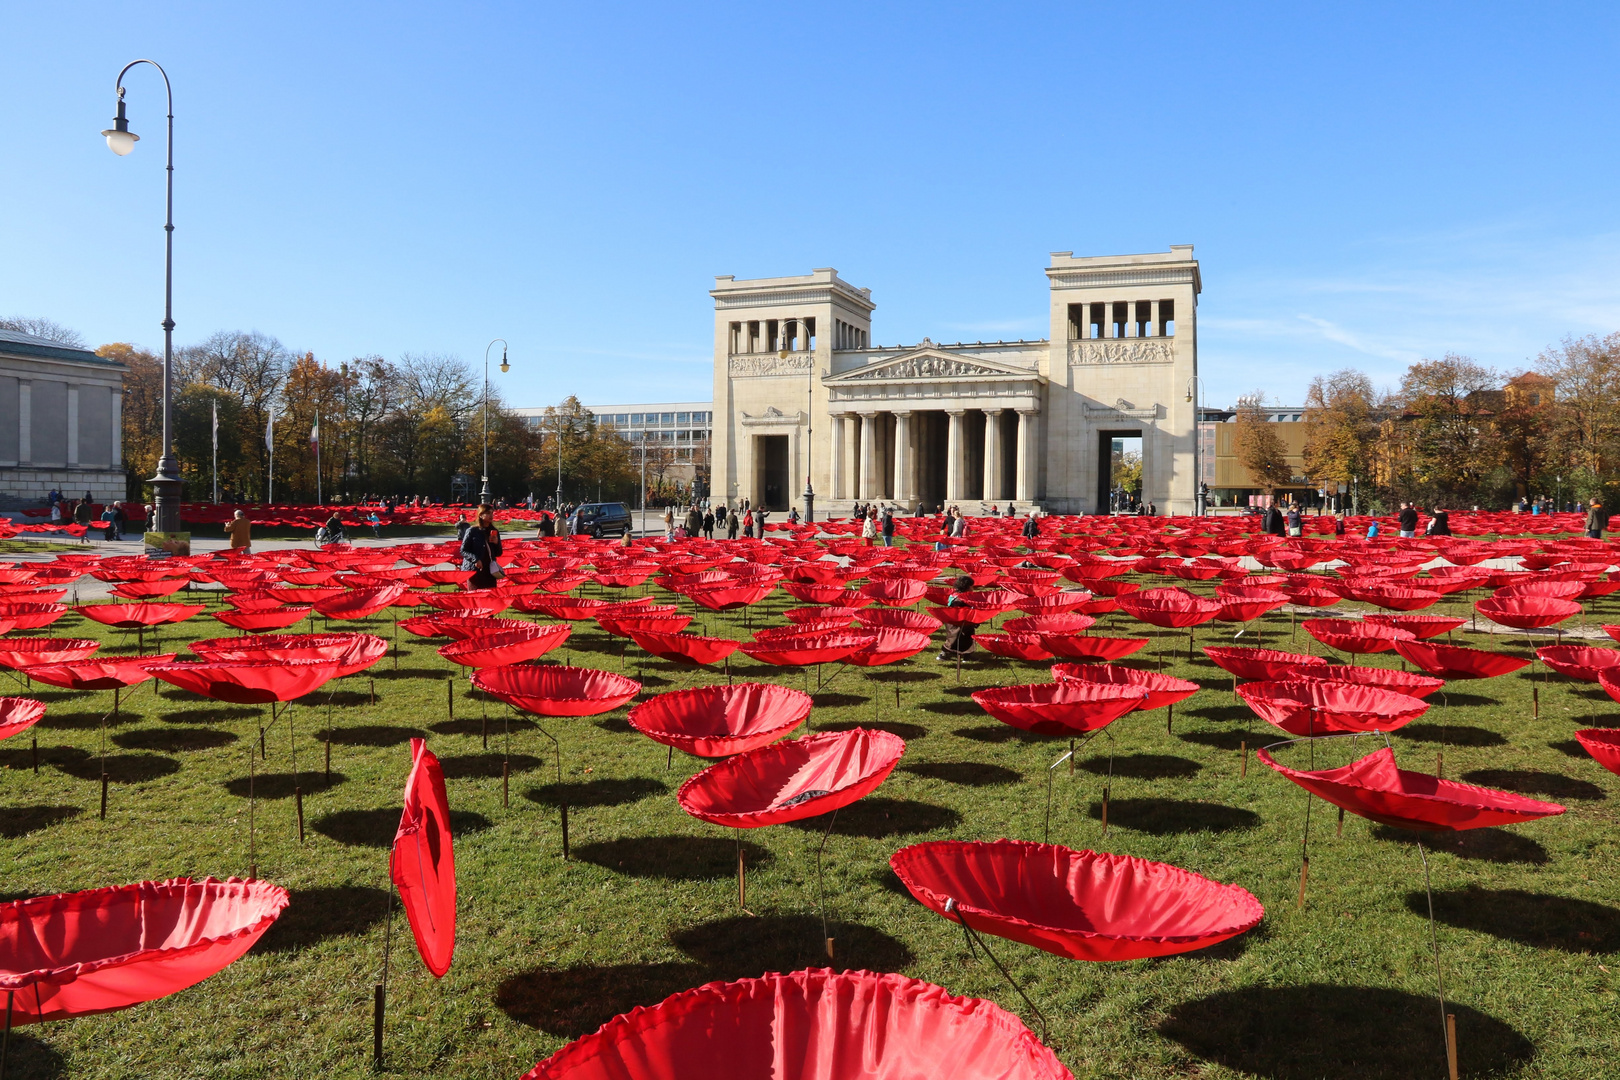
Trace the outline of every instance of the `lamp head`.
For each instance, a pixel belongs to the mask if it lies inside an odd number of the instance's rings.
[[[510,368],[507,358],[507,352],[505,346],[503,346],[503,353],[500,365],[500,371],[503,373],[509,372]]]
[[[135,143],[139,140],[139,136],[129,130],[125,110],[124,89],[119,86],[116,114],[113,127],[100,133],[105,137],[110,149],[118,156],[127,156],[134,148]]]

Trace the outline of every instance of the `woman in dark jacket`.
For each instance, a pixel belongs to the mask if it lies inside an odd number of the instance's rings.
[[[943,661],[957,659],[971,651],[974,645],[975,626],[970,623],[952,624],[948,630],[946,639],[937,659]],[[957,578],[954,589],[947,598],[947,607],[964,606],[964,597],[974,588],[971,576],[963,575]]]
[[[496,583],[494,572],[496,558],[502,554],[500,536],[493,523],[493,511],[488,505],[479,509],[477,523],[466,531],[461,542],[462,570],[474,572],[467,584],[468,589],[485,589],[494,587]]]

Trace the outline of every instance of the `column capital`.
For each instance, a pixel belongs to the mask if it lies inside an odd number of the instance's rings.
[[[943,411],[949,416],[955,418],[960,418],[964,416],[968,410],[966,409],[947,409]]]
[[[867,419],[875,418],[882,410],[861,410],[857,412],[862,418]]]
[[[909,409],[891,410],[890,414],[897,418],[909,419],[913,415],[913,410]]]
[[[1016,408],[1016,412],[1021,416],[1030,416],[1039,415],[1040,411],[1038,406],[1031,405],[1026,407],[1020,407]]]

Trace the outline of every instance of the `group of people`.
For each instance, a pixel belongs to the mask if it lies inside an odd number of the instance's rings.
[[[770,513],[764,509],[754,510],[746,499],[738,508],[728,509],[724,504],[707,510],[691,504],[682,518],[678,519],[675,506],[667,508],[664,517],[665,540],[672,541],[681,537],[701,537],[713,540],[718,532],[727,539],[736,540],[739,536],[763,538]],[[799,519],[796,510],[790,512],[787,519],[795,525]]]

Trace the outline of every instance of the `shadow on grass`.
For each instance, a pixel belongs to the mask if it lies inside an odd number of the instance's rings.
[[[1023,779],[1022,774],[1002,766],[987,763],[962,761],[958,762],[930,762],[900,766],[901,771],[923,777],[971,787],[994,786],[1016,783]]]
[[[1436,999],[1384,988],[1312,984],[1301,986],[1251,987],[1214,994],[1175,1006],[1158,1026],[1159,1033],[1201,1058],[1239,1072],[1273,1080],[1421,1080],[1446,1075],[1446,1058]],[[1456,1015],[1461,1075],[1478,1076],[1505,1072],[1533,1057],[1535,1047],[1511,1025],[1449,1000],[1446,1009]]]
[[[1461,858],[1478,860],[1492,863],[1542,865],[1550,861],[1550,856],[1539,842],[1503,829],[1479,829],[1447,834],[1439,833],[1418,834],[1412,831],[1380,825],[1373,828],[1372,835],[1377,839],[1412,845],[1421,840],[1429,850],[1446,852]]]
[[[337,745],[384,747],[406,743],[412,738],[425,737],[426,733],[419,729],[392,725],[362,725],[354,727],[321,729],[313,733],[315,741],[329,741]]]
[[[446,779],[479,779],[500,778],[503,774],[503,763],[508,763],[511,775],[532,771],[542,766],[542,760],[534,756],[522,754],[513,754],[507,757],[497,752],[486,752],[476,754],[443,756],[439,760]]]
[[[1416,741],[1462,747],[1485,747],[1506,745],[1508,740],[1499,734],[1479,727],[1436,723],[1413,723],[1400,728],[1397,733],[1398,737],[1410,738]]]
[[[1527,795],[1599,801],[1607,798],[1602,789],[1595,784],[1560,774],[1535,770],[1491,770],[1475,770],[1464,774],[1461,779],[1466,782]]]
[[[572,858],[634,877],[674,880],[716,880],[735,876],[737,844],[733,838],[666,835],[646,837],[630,837],[575,846],[572,850]],[[771,857],[769,850],[758,844],[744,841],[742,849],[749,869],[765,864]]]
[[[152,781],[179,771],[181,762],[169,757],[146,753],[108,755],[105,759],[105,771],[112,783],[140,783]],[[103,758],[87,755],[81,759],[55,764],[59,770],[80,780],[99,781],[103,771]]]
[[[820,918],[812,913],[756,917],[736,916],[683,929],[670,936],[674,945],[707,969],[709,979],[733,979],[755,977],[768,972],[787,972],[809,967],[830,967],[837,970],[897,971],[911,964],[915,958],[909,947],[880,930],[861,924],[828,919],[828,934],[835,939],[835,959],[827,959]],[[836,899],[829,899],[836,909]]]
[[[340,811],[324,815],[313,822],[311,827],[316,831],[340,843],[356,846],[383,848],[391,846],[399,825],[401,813],[396,807],[371,810],[356,810]],[[456,838],[490,828],[493,823],[482,814],[460,811],[450,811],[451,834]]]
[[[484,720],[480,717],[471,717],[440,722],[429,726],[429,730],[437,734],[456,735],[482,736],[486,729]],[[513,732],[532,731],[537,725],[532,721],[514,717],[492,715],[487,722],[487,731],[492,738],[508,729]]]
[[[1004,724],[990,724],[981,726],[958,728],[953,730],[951,734],[978,742],[992,744],[1001,744],[1015,741],[1032,742],[1045,741],[1041,738]]]
[[[164,711],[160,718],[168,723],[187,724],[220,724],[252,719],[258,717],[268,722],[268,711],[250,707],[237,707],[225,706],[214,703],[207,707],[170,710]]]
[[[1215,722],[1241,722],[1253,718],[1253,713],[1243,704],[1234,704],[1232,705],[1205,705],[1187,710],[1186,717],[1190,719],[1200,719]],[[1206,687],[1206,690],[1221,690],[1220,686]]]
[[[834,832],[839,835],[878,839],[897,835],[923,833],[956,825],[962,817],[955,809],[924,802],[869,796],[839,810]],[[790,827],[813,833],[826,831],[828,814],[819,816],[791,823]]]
[[[549,784],[529,789],[523,796],[533,802],[552,807],[559,807],[566,804],[572,808],[613,806],[630,803],[668,792],[668,786],[656,779],[644,778],[604,779]]]
[[[1620,950],[1620,909],[1599,903],[1547,894],[1516,890],[1469,888],[1434,893],[1434,914],[1437,921],[1462,929],[1471,930],[1536,948],[1577,953],[1613,953]],[[1426,919],[1429,910],[1425,893],[1413,891],[1406,895],[1406,905],[1411,912]]]
[[[14,1030],[9,1035],[6,1077],[10,1080],[47,1080],[68,1075],[64,1058],[48,1043],[31,1035],[22,1034]]]
[[[1209,802],[1151,798],[1141,799],[1111,799],[1109,806],[1109,824],[1155,835],[1171,835],[1202,832],[1227,832],[1256,827],[1260,822],[1259,816],[1248,810]],[[1091,802],[1088,809],[1089,817],[1101,820],[1101,802]]]
[[[614,1016],[638,1006],[651,1006],[681,990],[702,984],[708,976],[701,965],[679,961],[653,964],[585,965],[563,969],[534,969],[519,973],[498,984],[493,1003],[512,1020],[558,1037],[573,1038],[595,1030]]]
[[[348,708],[371,704],[371,694],[367,691],[338,690],[334,691],[319,690],[295,700],[295,704],[311,708],[324,708],[329,705],[339,708]]]
[[[822,732],[849,731],[857,728],[886,731],[908,741],[919,739],[928,735],[928,729],[919,725],[895,721],[872,722],[868,721],[842,721],[837,723],[816,724],[815,730]]]
[[[837,708],[858,705],[869,704],[870,697],[848,693],[822,692],[812,692],[813,705],[818,708]]]
[[[926,702],[921,705],[922,710],[937,714],[951,716],[981,716],[985,715],[984,709],[972,700],[958,701],[940,701]]]
[[[0,837],[15,839],[77,817],[84,812],[82,807],[35,805],[31,806],[0,807]]]
[[[260,773],[251,778],[253,798],[275,800],[294,797],[294,779],[292,773]],[[298,775],[298,785],[305,796],[332,789],[346,781],[347,777],[339,772],[332,772],[330,783],[326,779],[323,769],[301,771]],[[231,795],[242,798],[249,798],[250,777],[242,776],[225,781],[223,786]]]
[[[234,733],[203,728],[160,728],[156,729],[142,729],[114,734],[110,741],[119,747],[128,750],[164,751],[169,753],[216,749],[238,741],[238,736]]]
[[[1144,779],[1181,778],[1193,776],[1202,769],[1202,765],[1192,760],[1172,755],[1135,754],[1115,756],[1112,760],[1112,773],[1116,776]],[[1078,768],[1097,775],[1107,775],[1110,770],[1110,759],[1105,756],[1095,756],[1078,763]]]
[[[106,713],[94,712],[48,713],[38,721],[36,726],[43,730],[97,730],[104,725],[109,728],[118,727],[136,721],[137,717],[127,710],[123,710],[115,717],[110,715],[110,708]]]
[[[634,734],[635,730],[626,719],[612,717],[594,722],[594,726],[604,731],[617,734]]]
[[[1229,751],[1237,751],[1245,745],[1252,750],[1270,741],[1277,741],[1269,737],[1275,733],[1275,729],[1268,728],[1264,731],[1204,731],[1176,732],[1176,737],[1185,741]]]
[[[375,886],[342,886],[290,890],[291,903],[252,951],[277,953],[296,951],[329,938],[359,936],[384,920],[388,902],[388,892]]]
[[[1592,760],[1590,756],[1580,742],[1574,739],[1548,742],[1549,748],[1556,750],[1573,759],[1588,761]]]

